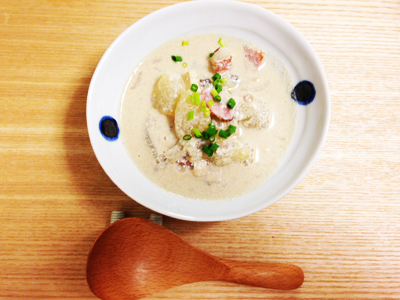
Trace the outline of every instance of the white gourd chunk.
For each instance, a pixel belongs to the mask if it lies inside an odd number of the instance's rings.
[[[173,116],[175,110],[176,104],[179,99],[180,94],[184,91],[184,82],[181,76],[176,74],[173,74],[169,72],[165,72],[159,79],[153,91],[152,99],[153,105],[157,110],[164,114],[169,116]]]

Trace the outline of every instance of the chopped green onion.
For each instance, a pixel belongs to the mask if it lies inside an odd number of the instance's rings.
[[[200,129],[194,128],[192,130],[195,135],[197,138],[201,138],[202,136],[201,132],[198,130]]]
[[[208,128],[206,131],[206,133],[210,135],[211,136],[215,136],[217,134],[218,130],[212,128]]]
[[[190,134],[186,134],[183,138],[183,140],[187,141],[190,140],[191,140],[192,136]]]
[[[196,92],[197,92],[198,88],[199,87],[195,84],[192,84],[190,88],[191,91]]]
[[[187,98],[191,101],[190,102],[194,103],[195,100],[193,95],[191,95]]]
[[[177,56],[173,55],[171,57],[174,62],[178,62],[182,61],[182,57],[181,56]]]
[[[207,103],[208,107],[210,107],[214,105],[215,104],[213,100],[209,100]]]
[[[206,102],[204,101],[202,101],[200,107],[201,105],[201,110],[204,111],[206,111],[207,105],[206,107]]]
[[[222,78],[220,81],[221,84],[223,84],[227,82],[228,80],[228,78],[224,77],[226,78]]]
[[[215,97],[218,95],[217,89],[216,91],[215,89],[211,91],[212,96]]]
[[[210,142],[214,142],[215,140],[215,136],[210,136],[209,140]]]
[[[210,117],[210,110],[206,110],[204,113],[204,117],[206,118]]]
[[[189,42],[187,41],[182,41],[182,46],[188,46],[189,44]]]
[[[192,120],[194,117],[194,111],[190,111],[188,114],[188,120]]]
[[[204,131],[200,134],[202,134],[202,138],[205,140],[208,140],[209,138],[209,134],[205,131]]]
[[[231,135],[229,131],[221,130],[219,132],[219,136],[225,139],[226,139]]]
[[[233,109],[236,104],[235,100],[232,98],[230,98],[227,104],[227,107],[231,109]]]
[[[216,87],[216,90],[219,94],[222,90],[222,87],[219,83]]]
[[[213,152],[216,151],[219,146],[218,144],[210,144],[208,148],[210,150]]]
[[[214,97],[214,101],[217,102],[221,102],[221,96],[217,95]]]
[[[216,126],[212,124],[212,121],[210,121],[209,126],[209,128],[214,129],[216,129]]]
[[[221,79],[221,75],[218,73],[217,73],[213,75],[212,80],[214,81],[218,79]]]
[[[221,47],[225,47],[226,45],[223,41],[221,37],[218,42],[219,43]]]
[[[187,67],[187,63],[186,62],[182,64],[182,67],[186,68]]]
[[[215,53],[210,53],[209,55],[210,59],[214,54]]]
[[[211,143],[208,145],[204,145],[202,148],[203,151],[207,156],[212,157],[213,153],[216,151],[219,146],[219,145]]]
[[[236,126],[230,125],[229,126],[228,131],[232,134],[233,132],[234,134],[236,130]]]
[[[213,83],[214,86],[216,86],[220,83],[220,79],[216,79]]]
[[[200,105],[200,94],[198,92],[194,92],[194,102],[196,105]]]
[[[213,153],[213,151],[211,151],[207,145],[204,145],[202,148],[203,152],[209,157],[212,157]]]

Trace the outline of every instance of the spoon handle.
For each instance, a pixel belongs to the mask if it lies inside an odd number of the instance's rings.
[[[229,272],[225,273],[220,280],[262,287],[273,289],[288,290],[295,289],[301,286],[304,280],[304,274],[301,268],[297,266],[288,264],[270,263],[242,262],[220,259],[219,260],[229,267]]]

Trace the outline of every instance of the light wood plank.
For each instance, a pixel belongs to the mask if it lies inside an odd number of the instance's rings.
[[[265,1],[255,0],[246,2],[257,4],[274,12],[293,24],[312,44],[324,65],[331,91],[332,117],[329,133],[323,151],[314,166],[297,188],[270,208],[239,220],[211,223],[195,223],[165,218],[165,226],[195,246],[219,257],[248,261],[295,263],[304,269],[306,280],[302,288],[294,291],[284,292],[218,282],[197,283],[175,288],[146,299],[400,299],[400,112],[399,105],[400,83],[400,5],[397,0],[378,1],[344,0]],[[118,35],[129,26],[152,11],[181,1],[111,0],[0,0],[0,299],[95,299],[86,285],[85,268],[87,254],[93,241],[108,223],[111,210],[125,210],[132,216],[148,217],[151,212],[130,199],[114,185],[99,165],[92,150],[86,128],[86,97],[91,77],[103,53]]]

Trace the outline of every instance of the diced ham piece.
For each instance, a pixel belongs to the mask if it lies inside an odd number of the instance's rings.
[[[210,91],[209,90],[205,90],[201,93],[200,98],[206,100],[206,102],[210,100],[213,100],[213,97]]]
[[[229,58],[221,60],[215,61],[212,64],[213,71],[217,73],[218,72],[229,70],[232,66],[232,56],[229,57]]]
[[[241,101],[240,97],[236,99],[236,105],[233,109],[227,108],[227,104],[230,98],[234,97],[226,91],[222,91],[219,95],[221,98],[221,102],[216,102],[210,107],[207,105],[210,109],[210,111],[211,115],[221,120],[222,121],[232,121],[235,116],[236,111]]]
[[[227,103],[218,102],[220,103],[213,103],[215,104],[208,108],[210,108],[211,115],[218,118],[223,121],[229,121],[233,120],[234,116],[234,112],[233,110],[228,108],[226,104]]]
[[[210,60],[211,62],[212,68],[215,73],[220,72],[228,70],[232,68],[232,64],[233,56],[231,50],[227,47],[221,47],[216,50]]]
[[[252,48],[246,45],[247,46],[244,46],[245,53],[245,57],[249,59],[249,61],[253,63],[257,68],[261,66],[264,63],[265,51],[260,50]]]

